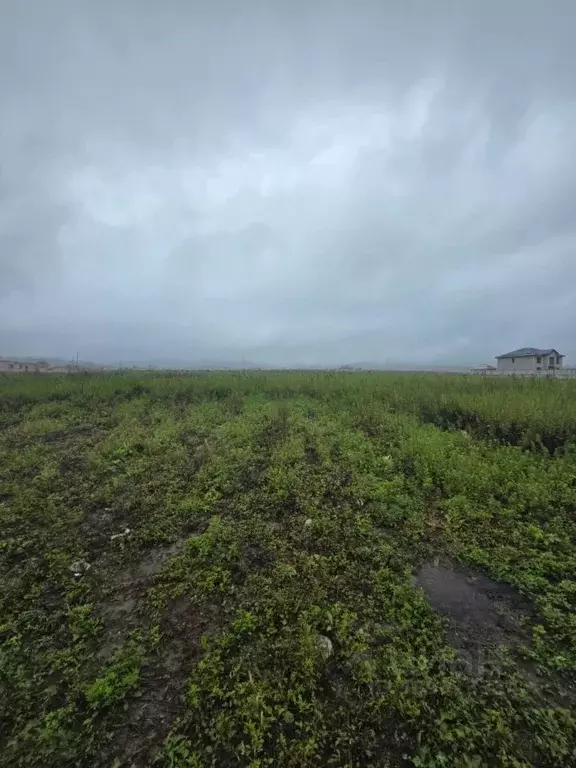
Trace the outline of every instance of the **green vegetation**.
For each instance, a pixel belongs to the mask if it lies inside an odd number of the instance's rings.
[[[574,382],[569,380],[533,379],[516,380],[495,378],[453,376],[448,386],[446,376],[406,375],[390,377],[386,390],[386,403],[391,408],[414,413],[424,420],[443,428],[457,428],[466,429],[476,436],[490,438],[503,443],[551,453],[564,451],[569,444],[576,442],[576,403]]]
[[[172,768],[215,766],[411,766],[439,767],[576,765],[576,386],[570,381],[503,381],[455,376],[342,373],[242,373],[77,375],[66,377],[10,375],[0,378],[0,740],[0,766],[164,766]],[[426,563],[432,573],[451,573],[477,594],[484,613],[446,593],[435,596],[418,576]],[[483,580],[491,585],[488,597],[479,593]]]

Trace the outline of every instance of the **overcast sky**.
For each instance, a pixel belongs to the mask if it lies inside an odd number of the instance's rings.
[[[0,355],[76,356],[97,360],[249,359],[270,364],[373,362],[480,363],[518,346],[554,346],[576,363],[576,14],[572,0],[467,0],[345,2],[141,0],[0,0]]]

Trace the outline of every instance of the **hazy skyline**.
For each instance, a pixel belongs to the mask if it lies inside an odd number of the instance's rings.
[[[573,41],[576,13],[570,2],[292,2],[109,2],[0,0],[0,355],[74,356],[98,361],[164,359],[248,359],[274,365],[353,362],[480,363],[518,346],[555,346],[576,365],[576,51]]]

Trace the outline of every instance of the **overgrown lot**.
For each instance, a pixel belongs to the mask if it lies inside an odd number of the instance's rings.
[[[439,767],[576,765],[576,386],[571,382],[484,381],[460,376],[257,372],[174,375],[153,373],[57,377],[12,375],[0,378],[0,766],[252,766],[414,766]]]

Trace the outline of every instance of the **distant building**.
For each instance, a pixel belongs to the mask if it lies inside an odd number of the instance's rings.
[[[554,371],[562,368],[564,355],[560,354],[556,349],[521,348],[497,357],[497,372],[519,372],[523,373],[545,371]]]
[[[497,371],[497,367],[489,364],[484,364],[486,365],[482,365],[470,368],[470,373],[477,375],[488,375],[493,373]]]
[[[0,371],[7,372],[20,371],[24,370],[24,365],[18,361],[14,361],[2,358],[0,361]]]
[[[12,360],[4,358],[0,358],[0,372],[19,373],[40,373],[63,372],[72,372],[76,367],[72,365],[54,366],[46,361],[36,361],[38,362],[28,361],[24,362],[16,360]]]

